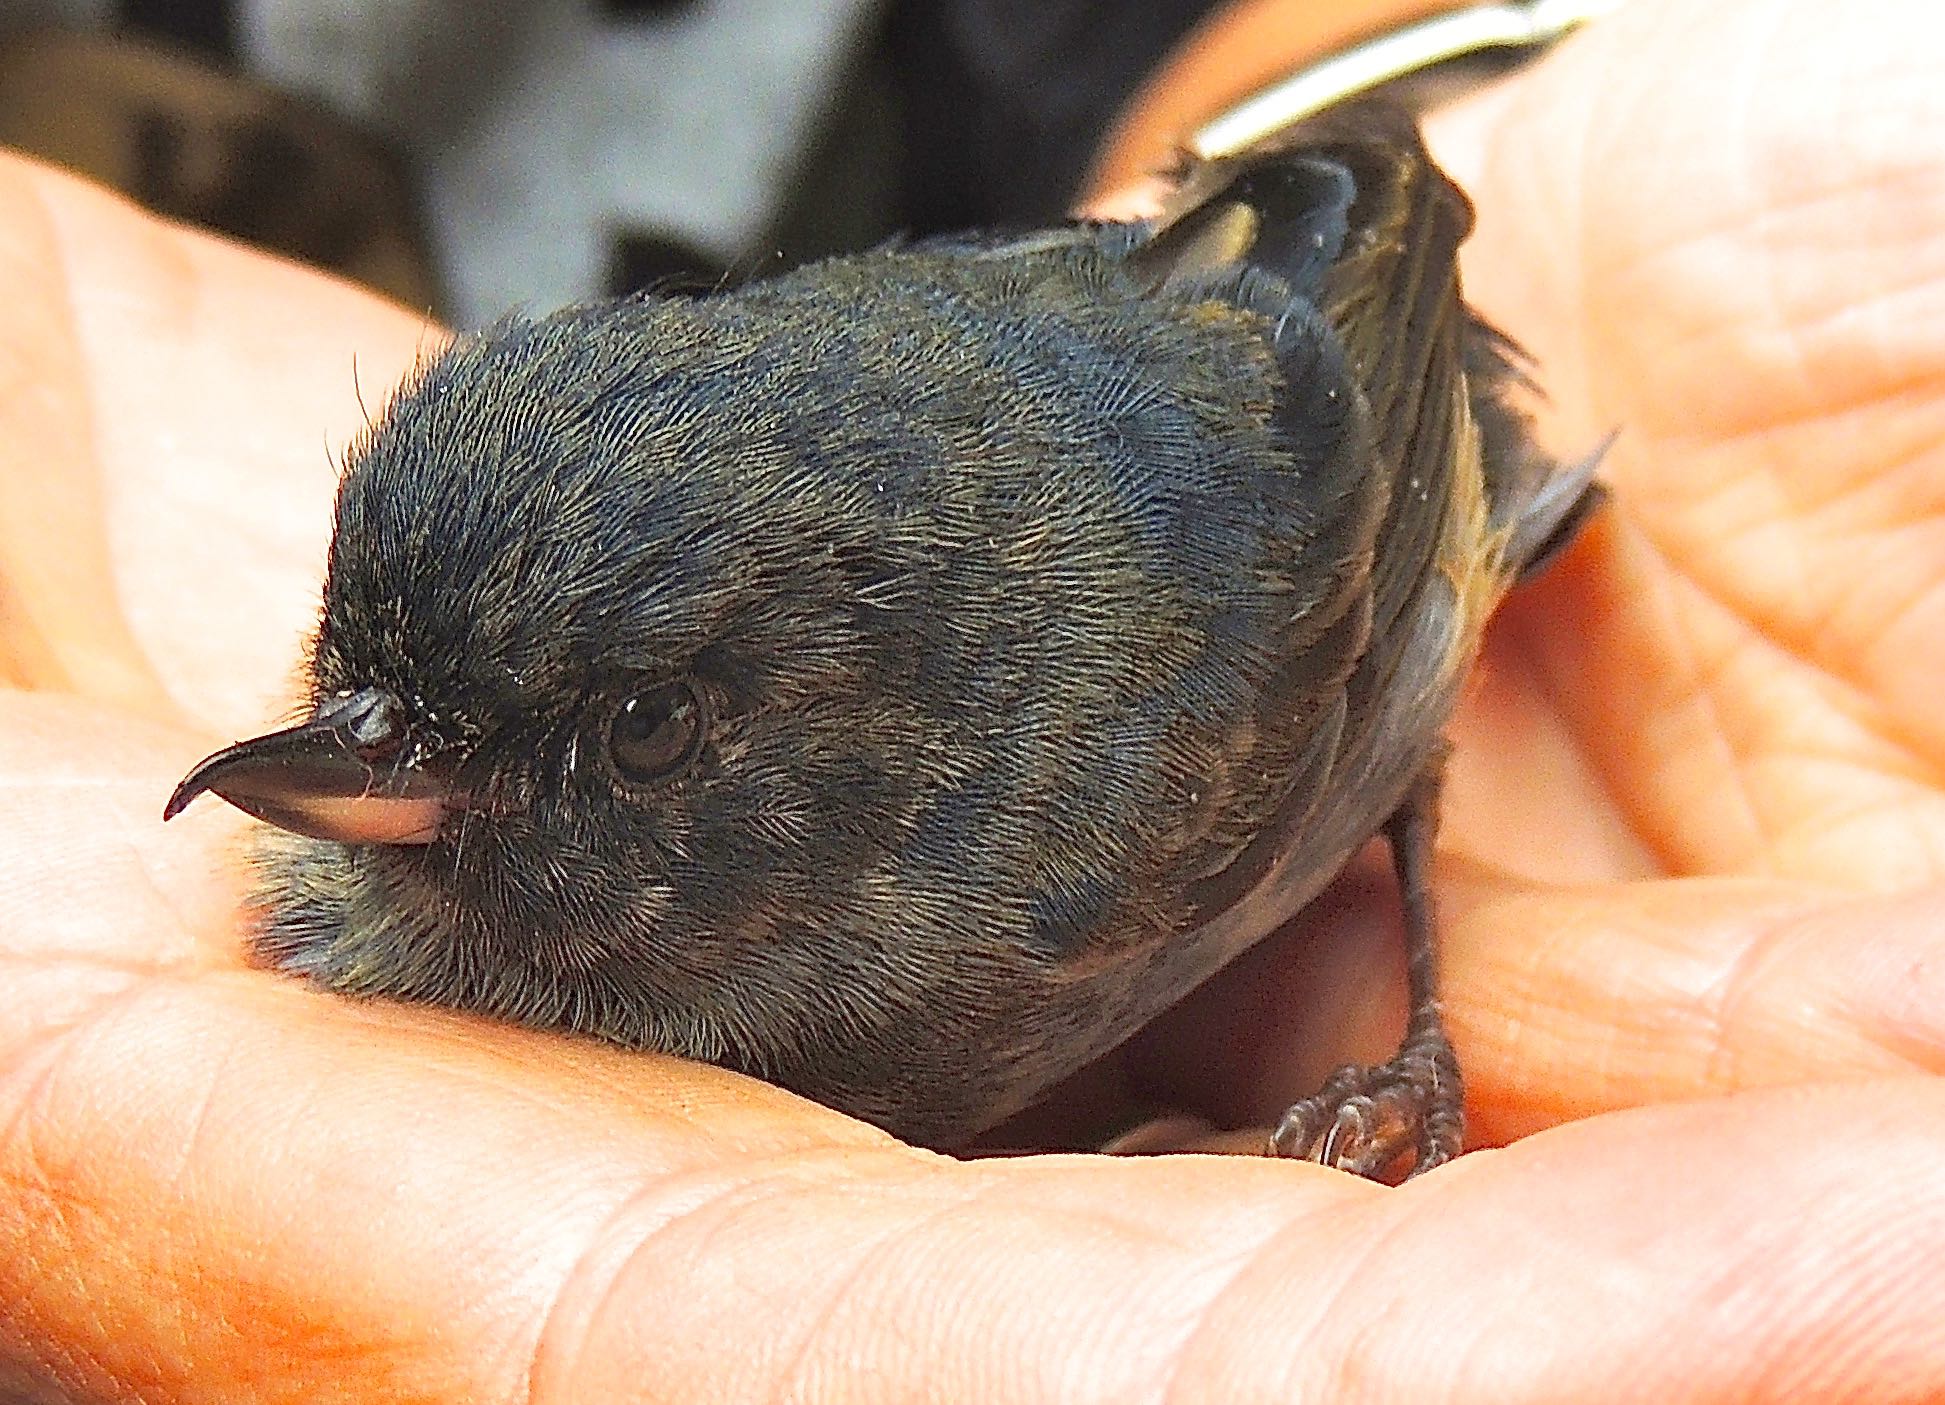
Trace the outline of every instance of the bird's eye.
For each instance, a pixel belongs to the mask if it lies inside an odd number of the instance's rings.
[[[689,765],[699,752],[708,725],[703,697],[693,684],[683,679],[632,696],[617,711],[609,728],[609,749],[613,764],[624,780],[637,785],[649,785],[670,779]]]

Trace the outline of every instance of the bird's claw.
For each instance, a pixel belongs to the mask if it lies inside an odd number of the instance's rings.
[[[1445,1048],[1428,1045],[1404,1048],[1395,1059],[1377,1066],[1346,1066],[1335,1071],[1316,1094],[1288,1108],[1271,1136],[1273,1154],[1308,1159],[1365,1177],[1376,1177],[1391,1168],[1408,1151],[1416,1151],[1406,1179],[1456,1157],[1462,1146],[1462,1094],[1456,1062]]]

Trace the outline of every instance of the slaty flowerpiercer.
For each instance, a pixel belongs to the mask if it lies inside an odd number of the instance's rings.
[[[332,990],[449,1005],[744,1069],[928,1145],[962,1145],[1137,1029],[1309,901],[1372,834],[1388,835],[1402,891],[1414,1014],[1396,1060],[1342,1073],[1282,1120],[1274,1148],[1373,1174],[1406,1158],[1421,1171],[1460,1149],[1462,1085],[1437,1006],[1428,872],[1443,731],[1491,610],[1512,581],[1565,539],[1597,499],[1589,464],[1563,469],[1536,449],[1511,399],[1527,378],[1522,355],[1462,302],[1455,259],[1472,214],[1403,118],[1364,106],[1310,120],[1250,154],[1190,169],[1163,214],[1144,222],[929,240],[824,262],[731,291],[601,301],[460,336],[419,370],[348,456],[309,671],[309,720],[217,752],[183,780],[166,813],[211,790],[274,826],[261,855],[260,957]]]

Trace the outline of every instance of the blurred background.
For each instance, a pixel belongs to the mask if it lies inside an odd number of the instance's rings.
[[[0,142],[88,173],[158,210],[338,271],[460,326],[476,325],[506,311],[674,282],[713,284],[904,234],[1039,221],[1063,214],[1105,130],[1152,67],[1220,0],[507,0],[0,0]]]

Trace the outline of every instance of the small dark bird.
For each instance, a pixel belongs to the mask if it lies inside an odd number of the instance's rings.
[[[1565,539],[1597,499],[1589,463],[1564,471],[1534,448],[1509,397],[1526,383],[1521,354],[1462,303],[1455,259],[1472,214],[1402,117],[1357,107],[1305,123],[1265,150],[1191,170],[1171,207],[1152,221],[928,241],[819,264],[735,291],[594,303],[460,337],[415,376],[349,457],[310,666],[312,719],[210,756],[174,792],[170,817],[207,789],[283,830],[265,852],[259,956],[335,991],[438,1003],[742,1069],[931,1146],[962,1145],[1131,1033],[1308,902],[1370,835],[1388,834],[1403,893],[1414,1014],[1395,1061],[1340,1073],[1277,1128],[1274,1149],[1366,1172],[1444,1161],[1461,1147],[1461,1080],[1437,1005],[1428,881],[1442,732],[1490,611],[1513,579]]]

